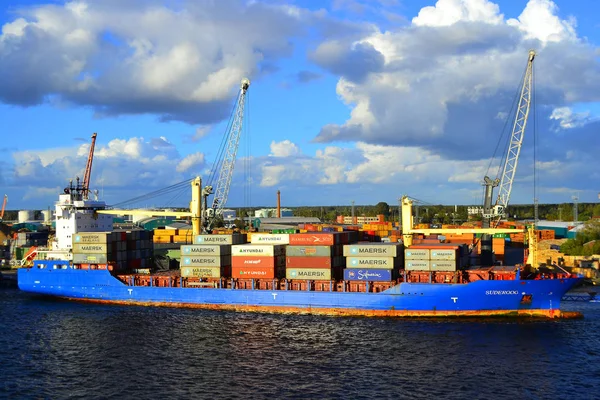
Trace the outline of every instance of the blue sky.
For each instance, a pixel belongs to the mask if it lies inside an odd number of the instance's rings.
[[[594,17],[600,7],[595,1],[539,0],[522,1],[454,0],[424,1],[403,0],[261,1],[222,0],[214,3],[180,0],[32,1],[3,2],[0,14],[0,194],[9,194],[9,208],[47,208],[70,179],[84,174],[90,134],[98,132],[92,182],[110,205],[199,175],[209,177],[242,77],[250,78],[248,120],[237,157],[249,160],[249,177],[241,163],[237,163],[228,206],[273,206],[276,191],[281,189],[283,206],[391,203],[404,193],[434,204],[476,204],[481,201],[481,181],[486,173],[496,176],[496,168],[487,170],[518,88],[530,47],[537,50],[535,120],[530,118],[511,199],[511,203],[531,203],[533,198],[534,132],[537,164],[537,196],[541,202],[570,202],[574,193],[583,201],[597,201],[600,190],[599,162],[600,66],[597,57],[600,25]],[[185,196],[174,201],[185,205]]]

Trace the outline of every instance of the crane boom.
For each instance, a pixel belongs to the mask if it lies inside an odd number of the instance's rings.
[[[531,101],[533,74],[533,62],[536,55],[535,50],[530,50],[519,101],[508,150],[499,187],[498,195],[494,209],[495,216],[502,216],[509,202],[520,153],[523,141],[524,133],[526,126],[530,109]]]
[[[83,197],[87,199],[89,195],[89,189],[91,174],[94,152],[97,133],[93,133],[91,137],[91,143],[89,151],[87,163],[82,187]]]
[[[246,96],[250,83],[249,79],[243,79],[241,82],[240,90],[232,123],[227,142],[223,160],[221,166],[217,183],[217,187],[213,198],[212,207],[211,218],[221,215],[226,203],[232,179],[235,162],[243,125]]]
[[[3,220],[6,206],[8,199],[7,193],[6,195],[5,193],[4,197],[1,210],[0,213],[0,221]]]

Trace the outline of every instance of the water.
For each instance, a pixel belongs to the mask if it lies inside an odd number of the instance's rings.
[[[276,399],[283,398],[330,399],[417,398],[480,399],[513,398],[524,399],[600,399],[600,303],[565,303],[567,309],[584,312],[585,319],[568,321],[462,320],[405,320],[274,315],[142,307],[107,306],[60,301],[28,295],[17,290],[0,290],[0,398],[19,399],[23,398],[76,399],[102,398],[177,399],[189,398],[208,399]]]

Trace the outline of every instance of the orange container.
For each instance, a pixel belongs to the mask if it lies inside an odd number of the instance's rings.
[[[289,245],[332,245],[340,243],[341,234],[337,233],[303,233],[299,234],[290,234],[289,238],[290,240]]]
[[[307,256],[309,257],[286,257],[286,268],[331,268],[332,264],[332,257]]]
[[[283,266],[285,265],[285,257],[281,256],[264,256],[260,257],[254,256],[232,256],[231,261],[232,267],[255,268],[271,268]]]

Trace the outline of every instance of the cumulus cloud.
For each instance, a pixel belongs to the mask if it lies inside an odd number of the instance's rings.
[[[123,200],[123,189],[140,194],[146,193],[155,188],[161,188],[185,180],[193,169],[204,167],[204,153],[195,153],[182,156],[178,149],[164,137],[152,138],[134,137],[127,139],[114,139],[105,144],[96,143],[91,185],[92,189],[104,188],[111,199]],[[83,144],[77,147],[40,150],[30,150],[13,153],[14,172],[8,183],[27,182],[30,188],[48,188],[48,190],[29,190],[27,195],[31,198],[47,196],[51,188],[67,186],[70,179],[83,176],[90,144]],[[49,196],[50,201],[55,200]]]
[[[272,141],[270,147],[271,151],[269,156],[278,157],[286,157],[299,155],[301,152],[297,145],[289,140],[286,140],[279,142]]]
[[[488,0],[439,0],[434,6],[423,8],[409,26],[367,33],[361,39],[345,40],[324,40],[311,55],[311,59],[320,66],[340,76],[336,89],[339,98],[351,108],[350,116],[344,123],[324,125],[313,141],[321,143],[365,141],[372,144],[415,147],[423,148],[451,159],[475,159],[491,156],[497,136],[502,130],[524,70],[530,48],[536,49],[538,54],[535,62],[537,110],[543,120],[549,118],[552,110],[577,102],[583,103],[600,101],[600,67],[596,48],[576,35],[574,19],[563,20],[558,17],[556,4],[548,0],[530,0],[518,18],[506,20],[498,5]]]
[[[160,1],[114,0],[95,2],[74,0],[61,5],[41,5],[18,9],[16,18],[2,26],[0,41],[0,101],[25,106],[43,103],[52,97],[63,102],[92,107],[99,116],[148,113],[157,114],[164,120],[176,119],[193,123],[212,123],[226,117],[231,105],[231,99],[244,76],[252,77],[261,71],[261,65],[275,62],[278,58],[291,54],[292,48],[289,39],[302,33],[313,18],[319,15],[296,7],[232,0],[209,2],[182,1],[169,6]]]
[[[560,128],[565,129],[572,129],[577,127],[581,127],[592,121],[598,118],[592,118],[589,112],[575,112],[569,107],[558,107],[553,110],[549,118],[558,122]]]

